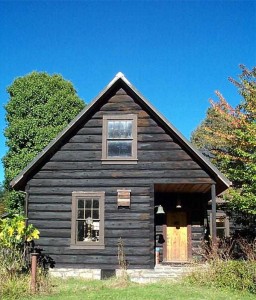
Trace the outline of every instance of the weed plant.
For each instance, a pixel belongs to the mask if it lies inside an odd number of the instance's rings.
[[[248,261],[240,261],[230,260],[226,261],[218,260],[214,260],[208,264],[208,266],[203,267],[187,276],[186,281],[190,283],[199,285],[204,286],[209,286],[223,288],[229,288],[235,290],[248,291],[248,292],[256,294],[256,262]]]
[[[10,275],[2,270],[0,272],[0,300],[14,300],[24,298],[29,298],[33,294],[30,287],[31,277],[30,273],[20,273]],[[37,281],[36,294],[41,295],[47,293],[51,293],[52,287],[49,277],[44,274],[41,269],[38,269],[37,276]]]
[[[229,239],[219,240],[217,245],[213,245],[209,242],[204,242],[200,249],[201,255],[207,263],[206,265],[202,266],[200,270],[196,269],[193,273],[189,274],[186,279],[189,283],[196,284],[203,286],[210,286],[222,288],[228,288],[235,290],[247,291],[256,295],[256,240],[250,241],[241,238],[233,239]]]

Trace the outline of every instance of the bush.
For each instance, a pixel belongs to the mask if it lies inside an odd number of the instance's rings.
[[[29,270],[31,266],[30,259],[30,253],[35,251],[39,254],[38,258],[37,281],[36,291],[39,292],[49,290],[49,284],[47,274],[48,266],[52,267],[54,264],[53,260],[48,256],[41,253],[42,249],[38,248],[34,248],[34,244],[33,240],[39,238],[39,231],[31,224],[27,226],[24,217],[19,215],[12,215],[11,217],[0,219],[0,283],[1,281],[0,289],[0,299],[19,299],[21,296],[26,297],[30,294],[30,284],[31,278]]]
[[[187,280],[191,283],[195,284],[225,288],[229,288],[237,290],[246,291],[256,294],[256,261],[230,260],[225,261],[217,259],[210,262],[209,264],[198,271],[198,270],[187,276],[186,280]]]
[[[214,246],[211,240],[205,240],[201,242],[200,247],[195,252],[201,257],[203,261],[212,261],[217,259],[224,260],[245,260],[256,261],[256,239],[249,237],[245,238],[238,235],[238,236],[227,237],[218,239],[216,244]]]
[[[12,277],[8,276],[7,275],[0,272],[0,279],[1,283],[0,288],[0,299],[4,300],[19,299],[23,296],[24,297],[28,296],[30,293],[30,276],[27,274],[13,275]]]
[[[13,276],[22,271],[23,269],[28,267],[27,254],[28,247],[28,243],[35,239],[39,239],[39,231],[31,224],[26,227],[25,217],[18,215],[14,215],[14,216],[2,219],[0,219],[0,269],[1,273],[6,273],[6,276]]]
[[[34,293],[31,289],[31,277],[30,273],[25,273],[15,274],[11,276],[6,276],[6,273],[2,273],[0,272],[0,300],[11,300],[25,298],[23,299],[28,299]],[[37,276],[36,294],[51,293],[52,289],[52,284],[49,277],[44,275],[46,274],[41,270],[43,269],[38,269]]]
[[[202,242],[200,248],[198,248],[197,252],[207,264],[198,271],[198,270],[194,272],[187,277],[188,281],[196,284],[235,289],[236,290],[248,291],[252,293],[256,293],[256,239],[253,237],[249,237],[245,238],[238,235],[228,238],[218,239],[217,243],[213,244],[211,240]]]

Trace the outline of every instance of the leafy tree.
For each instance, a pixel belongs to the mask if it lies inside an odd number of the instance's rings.
[[[4,188],[3,184],[0,184],[0,218],[3,213],[4,211]]]
[[[5,107],[6,111],[6,118],[7,126],[4,133],[6,138],[6,143],[8,151],[3,160],[5,171],[5,188],[8,192],[5,198],[6,206],[9,211],[22,211],[24,195],[11,190],[9,186],[10,182],[55,136],[84,108],[85,104],[78,96],[71,82],[64,80],[61,75],[50,75],[44,72],[33,72],[25,76],[17,78],[7,89],[9,96],[9,101]]]
[[[246,225],[255,224],[256,216],[256,66],[251,71],[244,66],[240,66],[242,72],[238,81],[231,78],[228,79],[237,87],[242,99],[241,103],[233,108],[218,91],[217,93],[218,101],[211,100],[211,106],[207,112],[206,118],[192,134],[191,140],[202,152],[212,160],[217,166],[233,183],[233,187],[226,196],[229,212],[235,216],[237,221]]]

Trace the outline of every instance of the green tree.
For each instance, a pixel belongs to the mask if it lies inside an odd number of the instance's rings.
[[[24,195],[10,189],[10,181],[40,152],[85,106],[84,102],[79,98],[71,82],[64,80],[62,76],[57,74],[51,75],[44,72],[33,72],[25,76],[17,78],[7,89],[9,96],[9,100],[5,107],[6,111],[6,119],[7,125],[4,134],[6,138],[6,144],[9,150],[3,159],[5,174],[5,190],[8,191],[5,197],[6,206],[9,211],[22,211],[23,207]]]
[[[2,183],[0,185],[0,218],[3,213],[4,211],[4,196],[5,192],[4,191],[4,187]]]
[[[217,166],[233,183],[233,187],[225,197],[227,201],[229,211],[238,222],[246,225],[255,224],[256,214],[256,66],[251,71],[242,65],[241,68],[242,72],[239,77],[239,81],[229,78],[230,81],[237,87],[242,99],[241,103],[233,108],[218,91],[216,93],[218,97],[218,101],[211,100],[211,106],[207,112],[206,118],[192,134],[191,141],[206,155],[214,162]]]

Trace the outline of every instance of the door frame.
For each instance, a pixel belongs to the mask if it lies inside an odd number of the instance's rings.
[[[173,211],[169,213],[175,213],[175,212],[179,213],[180,212],[184,212],[186,213],[187,221],[187,262],[191,261],[192,257],[192,240],[190,216],[190,213],[184,210],[180,210],[182,211]],[[166,212],[166,222],[163,226],[163,235],[165,242],[163,245],[163,262],[170,262],[172,261],[167,261],[167,216],[168,212]],[[181,263],[183,262],[182,260]],[[185,260],[184,262],[186,262]]]

